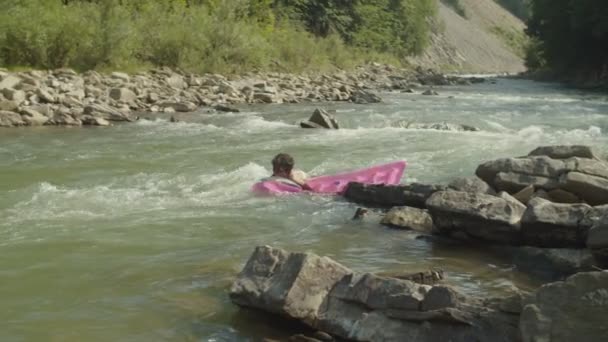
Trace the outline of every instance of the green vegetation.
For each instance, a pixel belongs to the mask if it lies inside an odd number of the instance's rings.
[[[129,70],[158,66],[166,66],[199,72],[217,72],[228,73],[254,70],[311,71],[336,67],[348,68],[368,60],[373,60],[397,63],[406,56],[422,52],[428,41],[431,18],[435,15],[436,5],[434,1],[423,0],[131,0],[0,0],[0,65],[11,67],[51,68],[70,67],[80,70],[111,68]]]
[[[466,10],[462,4],[461,5],[460,0],[441,0],[443,3],[450,7],[458,14],[464,18],[467,18],[467,15]]]
[[[525,59],[530,40],[523,31],[516,30],[515,28],[504,28],[499,26],[495,26],[491,28],[491,32],[499,37],[502,41],[506,43],[509,48],[518,56]]]
[[[531,0],[532,15],[529,21],[527,33],[534,39],[528,53],[527,62],[529,67],[535,69],[547,68],[557,73],[571,74],[580,72],[587,73],[596,78],[608,79],[608,1],[604,0]]]

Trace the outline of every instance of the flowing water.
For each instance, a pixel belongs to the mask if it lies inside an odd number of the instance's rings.
[[[302,130],[294,124],[312,113],[314,105],[277,105],[242,107],[243,112],[232,114],[189,114],[187,123],[170,123],[164,118],[105,128],[68,129],[52,127],[0,130],[0,341],[254,341],[264,336],[281,336],[285,333],[277,322],[255,313],[240,312],[228,299],[228,287],[256,245],[268,244],[296,251],[309,251],[329,256],[358,271],[418,271],[439,266],[446,271],[448,282],[469,293],[485,296],[507,292],[515,287],[530,289],[539,283],[498,257],[471,247],[435,244],[415,238],[413,234],[379,227],[374,216],[358,223],[350,220],[356,207],[338,198],[305,195],[286,198],[258,198],[247,191],[252,183],[270,172],[269,160],[281,150],[293,154],[300,169],[321,175],[405,158],[409,164],[404,182],[446,182],[457,176],[470,176],[480,162],[493,158],[523,155],[537,146],[552,144],[588,144],[608,153],[608,104],[605,97],[528,81],[499,79],[497,83],[439,90],[442,96],[432,97],[395,93],[383,94],[386,103],[373,105],[327,104],[344,128],[338,131]],[[481,132],[447,132],[391,128],[399,120],[460,123],[480,127]]]

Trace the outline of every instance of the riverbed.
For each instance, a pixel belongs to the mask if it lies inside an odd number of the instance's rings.
[[[469,293],[486,296],[536,288],[542,281],[519,270],[509,262],[477,248],[419,240],[415,234],[383,228],[374,214],[362,221],[351,221],[356,205],[335,197],[304,195],[286,198],[257,197],[248,191],[252,183],[270,173],[270,161],[277,152],[287,152],[295,156],[297,167],[315,176],[401,159],[409,162],[403,182],[445,183],[456,177],[473,175],[476,166],[485,160],[524,155],[539,145],[566,144],[589,144],[602,153],[608,153],[608,100],[605,95],[581,92],[554,85],[514,79],[499,79],[495,82],[461,87],[438,88],[439,96],[381,92],[384,104],[358,105],[346,103],[240,106],[241,113],[210,113],[204,110],[175,116],[183,122],[171,123],[168,116],[156,115],[147,120],[109,127],[75,129],[47,127],[0,130],[0,301],[1,341],[255,341],[262,337],[280,337],[291,332],[272,320],[254,313],[239,311],[227,298],[230,284],[256,245],[271,245],[294,251],[309,251],[328,256],[354,269],[368,272],[389,271],[414,272],[436,267],[445,270],[447,282]],[[336,131],[300,129],[296,123],[307,118],[315,108],[332,109],[342,128]],[[401,120],[425,123],[446,122],[480,127],[478,132],[465,132],[406,129],[394,127]]]

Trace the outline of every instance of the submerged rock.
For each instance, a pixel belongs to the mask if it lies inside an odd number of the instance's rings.
[[[542,248],[525,246],[527,247],[515,247],[510,249],[509,252],[512,257],[513,263],[520,270],[540,276],[546,279],[556,280],[583,271],[592,271],[597,263],[589,250],[583,249],[559,248]]]
[[[381,224],[387,225],[392,227],[406,229],[429,234],[433,232],[433,221],[427,210],[410,207],[395,207],[388,212],[381,221]]]
[[[230,295],[234,303],[243,306],[252,307],[298,320],[312,327],[341,338],[356,341],[455,341],[517,341],[517,316],[504,313],[495,306],[465,295],[448,286],[436,286],[422,285],[406,280],[356,273],[327,258],[323,258],[309,253],[291,253],[265,246],[257,248],[231,288]]]
[[[420,123],[408,121],[399,121],[393,124],[394,127],[409,129],[427,129],[431,130],[452,131],[467,131],[471,132],[480,131],[480,129],[476,127],[462,124],[456,124],[444,122],[436,123]]]
[[[357,104],[363,104],[378,103],[382,102],[382,100],[379,96],[372,93],[371,92],[360,89],[353,91],[350,98],[350,101]]]

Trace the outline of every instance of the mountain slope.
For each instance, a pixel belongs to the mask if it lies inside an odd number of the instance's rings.
[[[411,63],[425,67],[453,70],[461,72],[482,73],[514,73],[525,71],[524,62],[513,43],[508,42],[508,38],[518,38],[523,37],[524,23],[492,0],[459,0],[466,13],[466,17],[462,17],[451,8],[440,2],[435,33],[431,36],[431,44],[422,55],[411,59]]]

